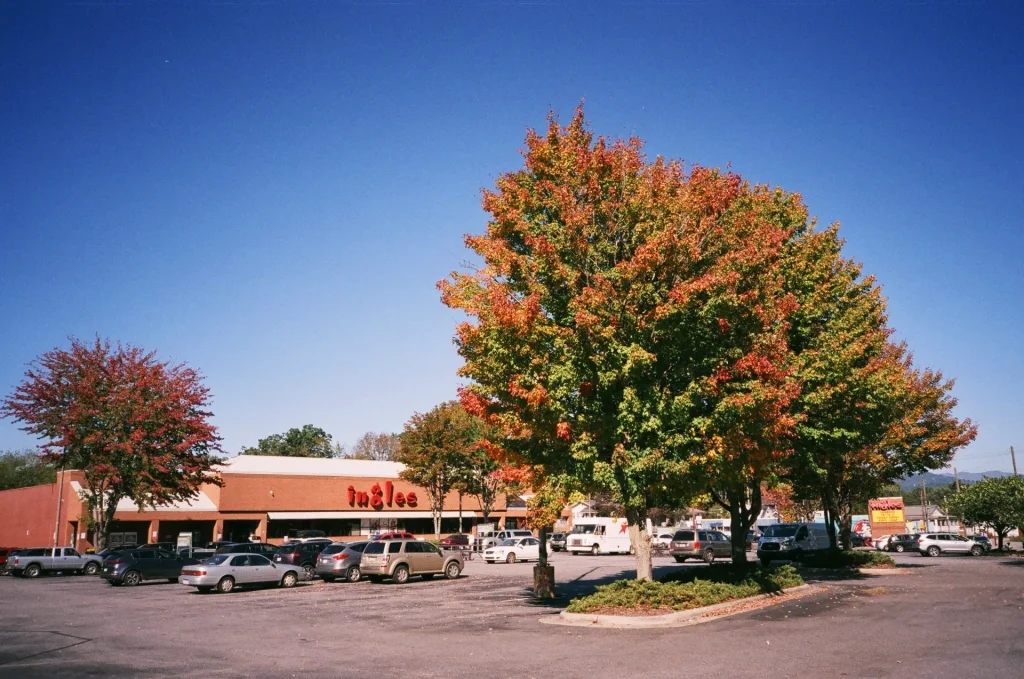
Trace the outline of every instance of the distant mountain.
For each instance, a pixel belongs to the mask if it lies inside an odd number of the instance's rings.
[[[925,472],[927,473],[909,477],[898,482],[902,491],[921,486],[922,479],[928,487],[947,486],[955,482],[955,476],[951,473]],[[994,477],[1011,476],[1012,472],[996,471],[989,471],[985,472],[959,472],[960,483],[972,483],[987,477]]]

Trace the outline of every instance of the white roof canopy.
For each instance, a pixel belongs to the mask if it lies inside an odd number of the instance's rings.
[[[366,460],[310,458],[277,456],[240,455],[222,461],[216,469],[222,474],[276,475],[360,477],[396,479],[405,466],[400,463],[387,461]]]
[[[428,511],[399,511],[395,512],[379,511],[357,511],[353,512],[339,511],[312,511],[308,512],[268,512],[268,520],[297,520],[320,519],[352,519],[375,518],[397,519],[420,518],[431,518],[432,514]],[[458,518],[459,514],[457,511],[444,511],[441,518]],[[467,518],[483,515],[478,512],[463,510],[462,515]]]

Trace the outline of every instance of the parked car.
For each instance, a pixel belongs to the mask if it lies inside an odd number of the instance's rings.
[[[304,530],[299,530],[294,533],[294,536],[290,531],[286,536],[285,542],[304,542],[316,539],[327,540],[329,544],[331,541],[327,539],[326,534],[323,530],[311,529]]]
[[[222,546],[216,550],[215,554],[226,553],[251,553],[260,554],[268,558],[272,558],[279,550],[278,546],[266,543],[244,542],[246,543],[234,543]]]
[[[483,552],[483,558],[485,562],[490,563],[500,562],[515,563],[516,561],[539,560],[539,551],[540,541],[534,537],[507,538],[499,544],[491,547]]]
[[[194,559],[184,559],[171,551],[140,548],[119,553],[103,561],[99,575],[113,585],[135,586],[146,580],[165,579],[176,583],[184,566],[199,563]]]
[[[19,551],[17,555],[9,558],[8,567],[12,575],[34,578],[46,572],[58,572],[94,575],[99,572],[103,560],[98,555],[83,555],[73,548],[69,547],[58,547],[56,548],[32,548]]]
[[[681,563],[691,558],[703,559],[706,563],[712,563],[717,557],[731,558],[731,543],[725,535],[719,531],[686,529],[677,531],[672,537],[669,547],[670,554],[676,562]]]
[[[805,554],[826,551],[831,547],[825,523],[800,523],[788,523],[768,525],[763,528],[762,536],[758,543],[757,558],[766,566],[775,560],[798,560]]]
[[[148,543],[140,546],[138,549],[155,549],[170,552],[174,552],[176,549],[176,543],[172,542],[158,542],[154,543]]]
[[[97,556],[104,560],[113,555],[139,548],[139,545],[131,544],[133,545],[121,545],[105,548],[99,551],[96,555]]]
[[[334,543],[326,547],[320,554],[316,563],[315,571],[324,581],[329,583],[339,579],[343,579],[349,582],[358,582],[361,577],[360,563],[363,551],[369,543],[367,540],[349,543]]]
[[[412,533],[398,531],[400,532],[388,532],[379,534],[372,539],[376,540],[394,540],[407,539],[412,540],[417,539]]]
[[[914,550],[918,549],[918,541],[920,534],[899,534],[891,536],[888,542],[885,546],[885,550],[891,552],[897,552],[901,553],[905,551]]]
[[[448,536],[440,540],[441,547],[458,548],[462,548],[470,546],[470,538],[468,535],[457,533]]]
[[[664,532],[660,533],[654,532],[651,537],[651,543],[652,547],[665,548],[669,548],[673,537],[673,533]]]
[[[983,546],[966,537],[955,534],[943,533],[930,533],[921,535],[917,545],[918,550],[921,555],[938,556],[943,553],[957,553],[978,556],[982,555],[985,551]]]
[[[983,535],[974,535],[976,536],[971,536],[971,540],[981,545],[986,553],[994,547],[987,536]]]
[[[416,540],[386,540],[369,542],[363,553],[360,566],[363,574],[373,581],[379,581],[384,578],[391,578],[396,584],[405,584],[411,576],[421,575],[425,579],[429,579],[438,574],[443,574],[450,579],[456,579],[462,571],[464,562],[459,552],[454,551],[444,552],[429,543]]]
[[[564,551],[566,548],[566,533],[552,533],[549,538],[549,546],[552,552]]]
[[[853,533],[851,536],[851,543],[853,547],[871,547],[871,542],[870,538],[858,533]]]
[[[272,557],[273,563],[298,566],[302,569],[309,578],[315,574],[315,568],[319,555],[331,542],[314,541],[290,543],[282,546]]]
[[[873,539],[872,544],[874,548],[880,551],[885,551],[887,545],[892,535],[883,535]]]
[[[226,545],[235,544],[235,542],[230,540],[216,540],[218,541],[207,542],[203,547],[203,549],[210,550],[214,552],[221,547]]]
[[[228,593],[240,586],[270,586],[293,587],[303,576],[302,567],[290,564],[276,564],[260,554],[217,554],[201,564],[183,566],[178,582],[184,585],[196,587],[201,594],[215,590],[222,593]]]

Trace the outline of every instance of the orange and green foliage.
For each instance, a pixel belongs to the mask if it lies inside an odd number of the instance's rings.
[[[651,507],[676,504],[699,487],[707,473],[756,466],[779,453],[796,423],[789,406],[797,394],[787,342],[787,318],[797,309],[794,297],[786,291],[782,267],[787,245],[802,226],[805,213],[796,196],[748,183],[732,173],[645,157],[640,140],[612,141],[591,135],[580,110],[565,128],[552,117],[545,133],[528,133],[523,169],[500,176],[495,190],[484,192],[484,207],[491,217],[484,234],[467,236],[467,245],[483,261],[479,270],[455,273],[439,284],[444,302],[471,317],[457,328],[456,343],[465,363],[459,374],[473,381],[460,394],[467,411],[487,418],[505,433],[500,454],[506,464],[532,466],[539,483],[567,492],[605,488],[624,506],[637,550],[638,578],[651,578],[644,519]]]

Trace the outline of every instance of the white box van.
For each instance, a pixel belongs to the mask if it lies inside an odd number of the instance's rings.
[[[592,517],[582,518],[575,522],[571,530],[566,536],[566,550],[574,554],[588,553],[592,554],[633,553],[633,549],[630,541],[627,519],[623,518]]]
[[[762,536],[758,542],[757,555],[762,564],[768,565],[775,560],[798,560],[805,554],[829,550],[830,544],[825,523],[781,523],[762,527]]]

